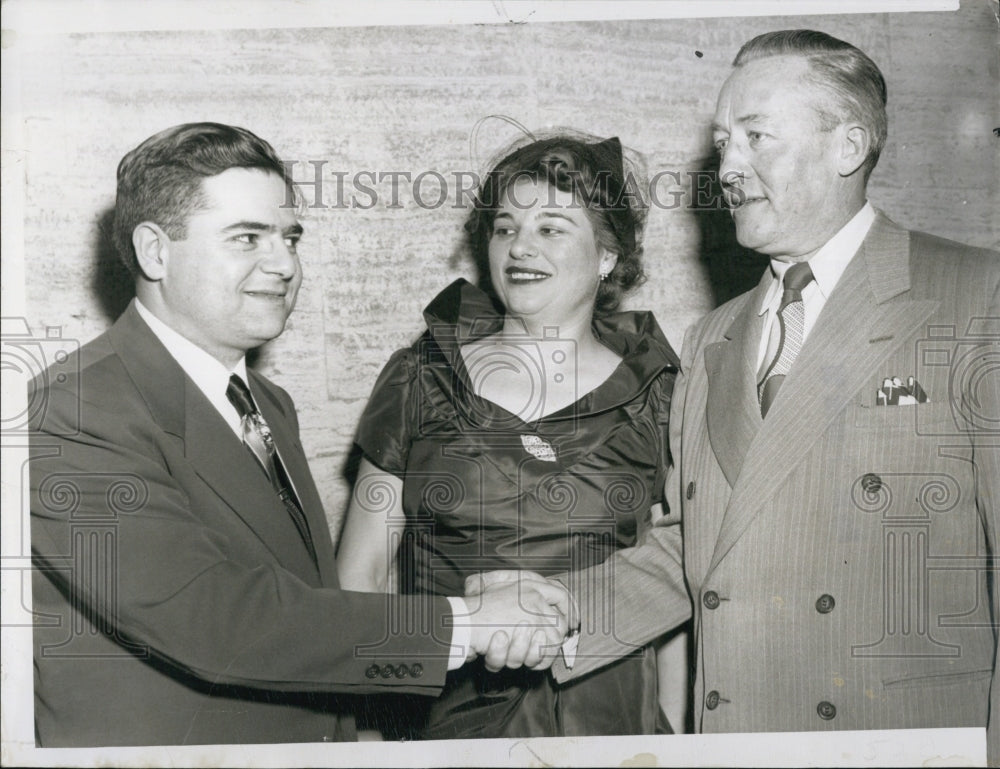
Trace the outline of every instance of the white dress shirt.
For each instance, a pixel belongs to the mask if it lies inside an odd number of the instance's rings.
[[[138,313],[182,369],[192,380],[230,426],[242,443],[241,417],[226,395],[231,374],[237,374],[244,382],[248,382],[245,357],[241,358],[232,370],[227,369],[221,362],[159,319],[136,298],[135,302]],[[455,622],[453,632],[448,666],[449,670],[457,669],[465,663],[468,647],[471,642],[471,617],[464,599],[457,597],[448,597]]]
[[[182,369],[187,374],[242,441],[241,417],[226,395],[231,374],[237,374],[244,382],[248,382],[245,358],[241,358],[233,369],[229,370],[213,356],[179,333],[158,318],[136,298],[135,303],[138,313]]]
[[[859,249],[877,215],[868,201],[856,215],[850,220],[813,256],[808,261],[815,279],[802,292],[804,311],[803,344],[808,336],[817,318],[844,271]],[[775,322],[783,291],[783,276],[793,263],[771,259],[772,282],[766,293],[758,314],[766,316],[763,326],[757,360],[757,371],[761,368],[767,354],[772,326]]]

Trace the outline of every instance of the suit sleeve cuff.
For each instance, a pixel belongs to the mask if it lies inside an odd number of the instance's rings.
[[[573,611],[575,615],[576,624],[572,627],[570,627],[568,635],[561,645],[561,651],[565,667],[570,671],[573,667],[576,659],[577,651],[580,639],[580,626],[581,618],[578,605],[575,597],[569,588],[567,575],[562,574],[550,578],[552,581],[557,582],[565,588],[573,606]]]
[[[461,597],[447,597],[451,608],[453,624],[453,630],[447,670],[455,670],[463,666],[467,660],[471,641],[471,627],[468,623],[469,613],[466,602]]]

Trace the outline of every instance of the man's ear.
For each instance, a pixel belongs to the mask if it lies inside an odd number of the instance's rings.
[[[837,128],[840,133],[838,168],[839,176],[846,177],[852,175],[863,165],[867,157],[871,144],[871,138],[868,129],[858,123],[845,123]]]
[[[159,281],[164,277],[166,267],[169,257],[170,239],[158,224],[146,221],[136,226],[132,235],[132,242],[137,258],[138,266],[143,276],[149,281]]]

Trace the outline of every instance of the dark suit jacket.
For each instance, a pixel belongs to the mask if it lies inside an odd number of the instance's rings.
[[[761,419],[754,386],[763,319],[757,314],[769,281],[712,312],[687,332],[671,415],[672,496],[682,506],[684,574],[681,572],[675,508],[644,545],[613,559],[597,584],[611,593],[582,602],[585,633],[572,674],[578,677],[638,642],[645,642],[685,617],[680,600],[684,576],[693,597],[696,641],[695,728],[707,732],[986,726],[998,650],[996,561],[1000,515],[1000,256],[922,234],[903,231],[880,214],[818,318],[765,421]],[[885,378],[916,376],[930,401],[916,406],[876,406],[876,392]],[[997,684],[993,682],[991,751],[1000,730]]]
[[[251,371],[249,383],[308,518],[318,559],[317,568],[293,522],[249,452],[131,306],[109,331],[81,349],[75,373],[58,381],[41,377],[30,395],[35,415],[30,469],[32,548],[37,571],[33,583],[36,734],[40,746],[77,746],[324,741],[355,738],[349,695],[392,691],[435,695],[444,682],[451,630],[441,627],[448,610],[446,599],[401,599],[339,590],[328,525],[299,440],[295,409],[286,392]]]

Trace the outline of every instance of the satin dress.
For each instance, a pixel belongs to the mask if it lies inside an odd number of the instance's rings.
[[[596,337],[623,358],[607,381],[560,411],[529,422],[474,393],[459,347],[500,331],[504,315],[486,294],[462,279],[446,288],[424,311],[428,331],[411,347],[396,352],[381,373],[359,426],[358,446],[374,465],[403,479],[403,508],[407,521],[397,554],[402,592],[462,596],[467,575],[499,569],[528,569],[546,576],[577,571],[602,562],[615,550],[632,546],[650,525],[650,506],[660,501],[668,462],[667,429],[670,396],[679,361],[650,312],[621,312],[594,318]],[[670,731],[658,715],[655,656],[649,646],[580,680],[558,687],[547,671],[506,670],[491,674],[479,660],[450,673],[440,699],[415,698],[393,716],[410,724],[413,737],[428,739],[641,734]]]

